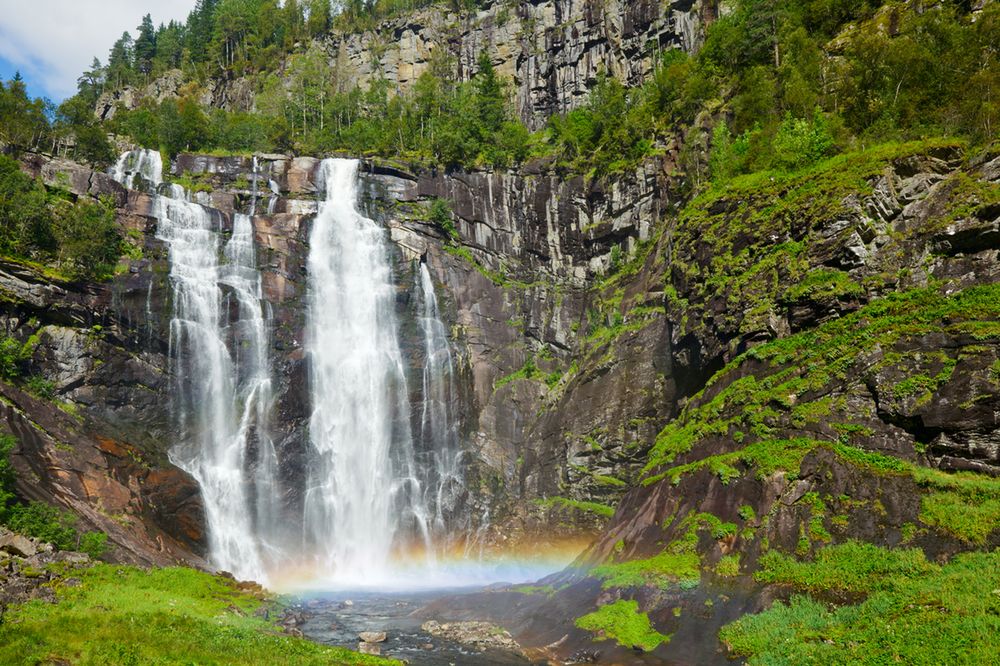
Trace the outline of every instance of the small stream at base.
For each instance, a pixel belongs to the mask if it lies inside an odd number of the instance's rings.
[[[498,650],[478,651],[455,642],[433,636],[420,628],[426,619],[412,614],[440,598],[484,590],[486,588],[457,588],[407,592],[377,591],[327,592],[300,596],[291,608],[306,615],[306,623],[299,627],[307,638],[322,644],[358,649],[359,633],[369,631],[387,633],[386,641],[379,644],[381,655],[407,661],[412,666],[473,666],[522,666],[533,663],[520,655]]]

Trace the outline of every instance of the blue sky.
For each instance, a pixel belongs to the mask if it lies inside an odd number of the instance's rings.
[[[104,64],[112,44],[126,29],[134,35],[143,15],[149,12],[156,24],[174,19],[184,20],[194,5],[196,0],[0,0],[0,77],[7,81],[19,69],[33,95],[48,97],[57,103],[75,92],[77,78],[91,63],[93,57],[98,56]]]

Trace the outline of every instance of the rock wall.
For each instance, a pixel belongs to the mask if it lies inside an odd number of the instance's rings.
[[[407,14],[361,34],[333,34],[327,42],[339,80],[346,89],[356,84],[365,87],[379,77],[394,83],[399,92],[409,91],[421,74],[435,66],[453,69],[461,81],[475,75],[479,54],[485,50],[500,74],[513,82],[516,110],[531,129],[540,129],[551,115],[574,109],[586,100],[589,88],[602,71],[630,85],[638,84],[653,70],[658,55],[675,47],[691,53],[700,47],[704,24],[717,14],[716,2],[695,0],[660,2],[656,0],[537,0],[514,3],[501,1],[486,4],[477,14],[457,14],[436,6]]]
[[[477,13],[451,11],[449,4],[438,4],[385,21],[371,30],[355,33],[333,32],[323,39],[338,89],[367,88],[376,80],[388,80],[396,92],[407,93],[424,71],[449,72],[459,80],[467,80],[476,73],[479,54],[485,50],[500,74],[512,82],[515,109],[530,129],[540,129],[551,115],[568,112],[586,101],[590,89],[601,73],[611,74],[628,85],[636,85],[652,72],[662,52],[678,48],[690,53],[700,48],[705,26],[719,14],[718,0],[638,0],[533,0],[529,2],[496,1],[485,4]],[[178,96],[187,82],[181,70],[173,70],[143,87],[127,87],[101,95],[94,112],[100,119],[111,119],[118,108],[135,109],[146,99],[157,102]],[[200,103],[239,112],[253,109],[257,85],[251,77],[212,79],[200,89]]]
[[[119,205],[119,222],[141,245],[143,258],[127,261],[127,268],[106,284],[69,282],[40,273],[34,266],[0,260],[0,327],[30,351],[29,371],[49,383],[42,392],[27,393],[26,385],[0,381],[0,427],[14,434],[18,442],[12,454],[20,495],[66,508],[82,518],[82,527],[107,532],[115,560],[146,564],[201,563],[205,545],[202,504],[195,480],[168,462],[167,451],[172,429],[167,353],[170,304],[165,250],[152,234],[154,228],[141,209],[149,197],[125,190],[106,175],[60,160],[28,155],[25,170],[79,197],[107,195]]]

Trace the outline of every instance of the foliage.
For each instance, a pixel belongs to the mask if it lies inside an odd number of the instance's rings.
[[[306,664],[390,664],[399,662],[361,655],[344,649],[329,647],[280,634],[274,624],[254,614],[262,602],[237,589],[236,582],[190,569],[172,568],[144,570],[133,567],[101,564],[72,574],[79,582],[76,586],[57,585],[58,604],[36,601],[8,608],[4,623],[0,627],[0,663],[36,663],[53,660],[100,664],[211,664],[218,663],[263,664],[287,663]]]
[[[763,613],[747,616],[723,628],[720,636],[737,655],[749,657],[749,664],[793,663],[912,664],[990,664],[1000,650],[1000,596],[987,592],[1000,588],[1000,552],[962,554],[943,566],[928,563],[917,550],[890,551],[872,546],[848,544],[820,550],[814,563],[805,562],[791,568],[787,560],[766,556],[764,575],[783,577],[796,586],[815,590],[844,589],[842,581],[850,581],[850,587],[870,594],[861,604],[831,608],[806,596],[793,596],[789,604],[778,602]]]
[[[23,173],[16,161],[4,155],[0,155],[0,254],[29,257],[50,254],[55,248],[56,242],[51,229],[51,212],[48,206],[48,195],[43,185]]]
[[[653,628],[646,614],[639,612],[637,602],[633,600],[619,600],[613,603],[603,606],[594,612],[576,619],[575,626],[595,633],[597,640],[612,639],[622,646],[629,648],[639,648],[646,651],[651,651],[670,640],[670,636],[661,634]]]
[[[738,553],[734,555],[727,555],[722,557],[716,566],[716,572],[719,576],[730,577],[735,577],[739,575],[740,571],[740,557]]]
[[[31,99],[28,95],[26,85],[19,73],[5,84],[0,80],[0,145],[5,144],[28,149],[36,148],[49,136],[49,123],[47,115],[51,109],[44,99]]]
[[[608,563],[600,565],[591,570],[591,575],[602,580],[602,588],[637,587],[651,585],[665,589],[685,581],[698,581],[700,576],[700,560],[696,552],[691,548],[669,548],[656,555],[645,559],[638,559],[617,563]]]
[[[427,214],[428,220],[437,226],[446,233],[447,237],[452,240],[457,240],[459,236],[458,231],[454,223],[450,206],[447,200],[435,197],[432,201]]]
[[[123,237],[115,219],[115,211],[111,200],[88,201],[80,199],[76,204],[63,206],[54,217],[52,229],[58,247],[57,264],[72,277],[83,278],[105,276],[113,273],[115,264],[122,253]]]
[[[815,592],[836,590],[845,592],[866,593],[889,588],[896,584],[900,578],[918,577],[936,572],[939,568],[928,562],[923,552],[918,548],[889,550],[870,544],[852,541],[819,549],[812,561],[802,562],[776,551],[766,552],[760,562],[761,569],[755,574],[755,579],[762,582],[789,584],[799,589]]]
[[[0,380],[5,380],[9,381],[17,378],[21,375],[22,369],[22,365],[30,356],[30,349],[12,337],[5,334],[0,333]]]
[[[652,152],[653,120],[647,106],[643,89],[629,90],[616,79],[602,75],[591,90],[586,104],[564,116],[553,116],[548,123],[549,141],[556,145],[556,149],[567,166],[581,172],[592,171],[598,174],[610,173],[632,168]]]
[[[115,221],[114,208],[109,200],[94,201],[81,199],[73,203],[65,192],[48,192],[42,184],[23,173],[16,161],[0,154],[0,255],[19,257],[53,263],[71,278],[102,278],[113,272],[115,263],[122,253],[122,236]]]

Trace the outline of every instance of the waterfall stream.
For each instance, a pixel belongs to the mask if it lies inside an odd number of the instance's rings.
[[[422,372],[421,439],[427,460],[425,466],[429,480],[425,504],[433,508],[433,530],[439,547],[449,548],[451,541],[466,536],[469,526],[469,516],[460,514],[465,491],[458,434],[458,419],[454,411],[458,403],[455,391],[454,365],[446,328],[441,319],[431,274],[425,262],[419,262],[418,292],[421,309],[419,320],[424,340],[424,362]]]
[[[251,444],[258,452],[255,473],[258,487],[273,487],[276,462],[273,448],[266,434],[271,391],[267,353],[267,327],[263,314],[259,273],[255,267],[255,245],[249,216],[236,215],[231,240],[221,249],[220,216],[190,200],[181,186],[162,184],[162,164],[158,152],[145,150],[125,153],[111,173],[120,182],[134,186],[139,179],[153,194],[152,212],[158,221],[157,237],[168,245],[173,305],[169,342],[175,388],[173,399],[179,432],[170,452],[171,460],[194,477],[201,488],[207,518],[210,557],[214,565],[244,579],[268,580],[255,525],[274,519],[270,501],[259,496],[256,513],[249,511]]]
[[[397,535],[413,530],[424,539],[429,539],[428,517],[414,463],[405,370],[397,334],[395,297],[384,230],[357,210],[357,160],[328,159],[322,162],[319,177],[326,193],[310,235],[307,351],[310,358],[313,411],[309,425],[313,457],[309,464],[304,516],[307,541],[321,567],[334,578],[345,577],[375,579],[386,576]]]
[[[284,452],[270,436],[275,400],[270,357],[271,307],[263,298],[252,216],[234,213],[227,241],[222,214],[192,201],[183,187],[163,183],[159,152],[142,150],[124,154],[110,172],[119,182],[151,193],[158,237],[168,247],[173,305],[169,340],[177,434],[169,452],[172,461],[192,475],[201,487],[206,513],[211,563],[241,578],[265,582],[291,561],[306,564],[318,579],[354,585],[398,581],[397,557],[426,570],[436,561],[435,553],[460,542],[469,529],[459,443],[454,359],[428,267],[417,263],[413,291],[416,321],[423,350],[412,359],[422,364],[411,368],[402,350],[398,304],[404,301],[394,281],[387,231],[359,211],[357,160],[324,159],[316,178],[324,196],[310,230],[307,276],[305,348],[309,367],[311,408],[305,452]],[[283,489],[279,470],[286,455],[302,456],[303,476]],[[407,371],[416,382],[412,395],[407,385]]]

